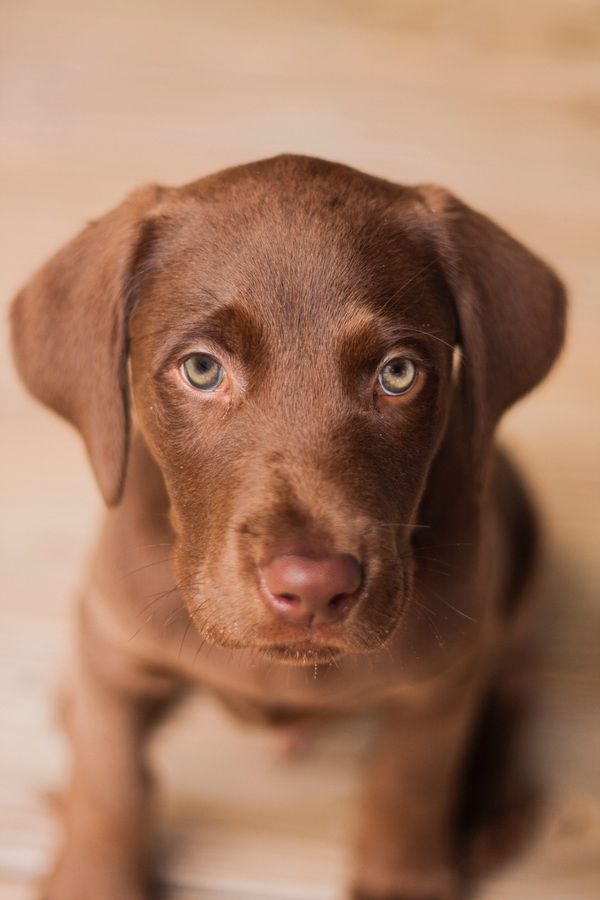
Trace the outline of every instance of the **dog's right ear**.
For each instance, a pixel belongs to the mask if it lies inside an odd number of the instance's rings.
[[[475,482],[480,488],[485,481],[494,431],[503,413],[545,377],[560,351],[564,339],[566,302],[565,288],[559,278],[547,264],[485,216],[471,208],[442,188],[422,184],[417,190],[425,213],[428,232],[436,252],[439,264],[453,299],[458,321],[462,354],[461,384],[468,453]]]
[[[121,497],[127,462],[129,437],[129,413],[127,371],[127,323],[133,299],[136,269],[143,255],[146,220],[160,198],[162,189],[152,185],[134,191],[117,207],[89,225],[54,256],[29,280],[13,301],[11,316],[13,353],[19,374],[33,395],[76,426],[82,434],[102,495],[108,505],[117,504]]]

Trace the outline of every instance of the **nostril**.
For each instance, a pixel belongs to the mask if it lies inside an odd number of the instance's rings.
[[[342,593],[334,596],[329,600],[328,607],[335,609],[341,607],[348,599],[350,595],[347,593]]]
[[[298,596],[292,593],[284,592],[285,593],[280,593],[276,595],[275,594],[276,598],[287,602],[291,603],[301,600]]]

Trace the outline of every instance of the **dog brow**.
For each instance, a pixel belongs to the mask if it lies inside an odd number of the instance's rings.
[[[381,322],[375,312],[365,307],[355,306],[349,308],[340,325],[338,336],[339,345],[343,352],[352,352],[359,348],[362,353],[369,354],[375,352],[381,342]]]
[[[264,343],[264,329],[260,320],[248,310],[248,305],[241,301],[234,300],[228,302],[219,308],[214,308],[206,315],[199,314],[197,321],[184,323],[190,327],[182,328],[177,340],[178,343],[207,339],[216,342],[233,355],[244,357],[253,356],[261,351]]]

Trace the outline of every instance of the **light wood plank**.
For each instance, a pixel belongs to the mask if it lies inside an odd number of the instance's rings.
[[[459,6],[436,0],[373,0],[369,4],[313,0],[304,3],[180,0],[174,3],[20,0],[0,7],[0,119],[2,126],[0,241],[4,251],[0,279],[4,303],[32,267],[86,220],[106,208],[134,184],[153,179],[176,184],[226,165],[288,149],[336,158],[396,180],[444,182],[506,225],[560,267],[572,290],[571,332],[565,356],[549,382],[509,416],[501,432],[525,467],[546,513],[550,550],[540,621],[547,645],[535,737],[539,767],[550,788],[550,805],[540,833],[526,856],[484,886],[480,895],[491,900],[594,900],[600,893],[600,707],[598,509],[600,430],[597,402],[600,385],[598,291],[600,287],[600,18],[595,0],[491,0]],[[0,899],[19,900],[32,896],[32,881],[45,867],[56,835],[47,800],[65,771],[65,746],[53,720],[52,699],[67,659],[71,600],[101,508],[76,435],[24,398],[6,354],[0,360],[3,423],[0,447],[2,587],[0,614]],[[271,735],[240,729],[209,701],[195,701],[158,737],[155,760],[164,777],[163,865],[170,897],[232,900],[337,898],[340,894],[358,787],[357,771],[369,736],[368,722],[344,723],[318,740],[310,756],[294,763],[283,761]]]

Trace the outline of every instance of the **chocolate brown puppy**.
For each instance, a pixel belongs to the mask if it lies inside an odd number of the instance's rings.
[[[65,802],[65,841],[43,894],[46,900],[141,900],[148,895],[149,790],[143,747],[150,728],[190,685],[202,684],[242,714],[270,724],[374,709],[382,725],[365,778],[364,812],[349,892],[367,900],[450,900],[464,895],[456,828],[467,759],[490,697],[498,709],[514,700],[515,663],[524,641],[527,588],[535,560],[535,516],[512,464],[494,447],[494,430],[504,411],[543,379],[562,347],[566,298],[560,281],[544,263],[493,223],[441,188],[399,186],[326,161],[288,155],[224,171],[180,188],[144,186],[83,231],[33,276],[13,302],[12,329],[16,366],[32,393],[79,428],[108,510],[80,604],[78,668],[67,686],[67,720],[74,760]]]

